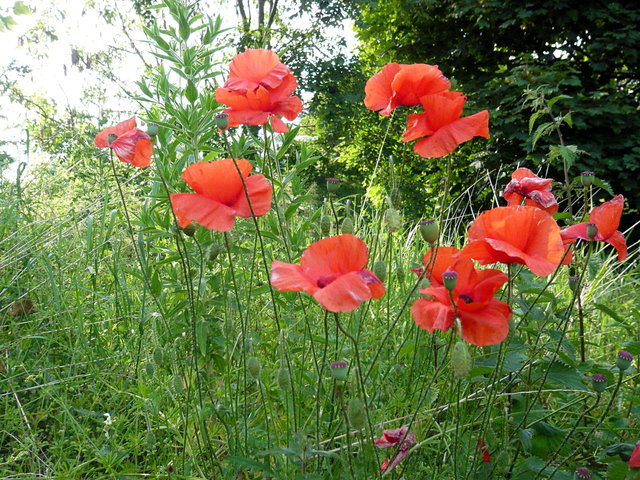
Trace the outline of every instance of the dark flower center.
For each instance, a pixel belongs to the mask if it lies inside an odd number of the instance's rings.
[[[323,288],[327,286],[333,282],[336,278],[336,276],[334,275],[327,275],[319,277],[316,283],[319,288]]]
[[[473,302],[473,300],[469,295],[463,294],[458,297],[463,301],[468,304]]]

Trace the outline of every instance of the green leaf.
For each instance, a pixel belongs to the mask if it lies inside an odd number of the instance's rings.
[[[562,388],[568,388],[578,390],[588,390],[582,380],[582,376],[576,369],[555,361],[551,365],[547,377],[547,382],[553,383]]]
[[[640,341],[630,341],[622,343],[622,348],[627,351],[633,355],[640,355]]]
[[[554,126],[553,122],[546,122],[538,126],[533,136],[532,145],[532,150],[534,149],[536,144],[541,137],[549,134],[553,130]]]
[[[24,15],[31,14],[32,12],[31,8],[21,1],[18,1],[14,3],[13,9],[13,13],[16,15]]]
[[[610,464],[607,470],[607,474],[606,479],[609,480],[625,480],[627,474],[629,470],[627,463],[621,461],[617,461]]]

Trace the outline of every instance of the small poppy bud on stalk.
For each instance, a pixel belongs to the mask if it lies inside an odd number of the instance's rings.
[[[598,393],[602,393],[607,387],[608,383],[607,378],[604,374],[594,374],[591,378],[592,382],[592,386],[594,390]]]
[[[472,367],[472,358],[466,343],[463,341],[458,341],[454,346],[451,356],[451,366],[455,377],[459,379],[467,377]]]
[[[584,187],[588,187],[592,185],[594,182],[594,172],[589,171],[585,171],[581,173],[580,179],[581,183]]]
[[[575,293],[579,285],[579,277],[575,276],[570,276],[568,279],[570,289]]]
[[[215,126],[223,130],[227,128],[229,123],[228,114],[225,112],[220,112],[215,115],[214,120]]]
[[[153,376],[155,371],[154,364],[150,362],[149,362],[145,364],[145,370],[148,376],[152,377]]]
[[[277,381],[278,385],[282,391],[287,392],[291,391],[291,382],[288,370],[283,367],[278,370],[277,375]]]
[[[402,220],[401,216],[398,211],[393,208],[388,208],[385,213],[385,220],[390,232],[394,232],[399,230],[402,226]]]
[[[383,260],[379,260],[374,263],[373,269],[373,273],[377,276],[380,281],[384,283],[386,281],[387,275],[387,271],[386,264]]]
[[[259,379],[261,371],[261,364],[258,358],[254,357],[249,357],[247,360],[247,370],[250,376],[255,380]]]
[[[342,221],[341,228],[341,232],[344,233],[353,234],[354,230],[354,224],[353,219],[349,218],[351,217],[347,217]]]
[[[591,478],[591,472],[588,468],[582,467],[578,467],[575,472],[575,477],[578,479],[583,480],[587,480]]]
[[[321,218],[320,223],[321,232],[323,236],[327,236],[330,235],[331,228],[332,224],[331,218],[327,215],[323,215]]]
[[[337,192],[340,186],[340,180],[339,180],[335,178],[327,178],[326,182],[327,188],[328,193],[332,194]]]
[[[620,350],[617,356],[616,365],[622,373],[623,372],[628,369],[631,365],[633,360],[633,356],[628,352],[624,350]]]
[[[588,238],[589,236],[590,241],[593,241],[598,232],[598,230],[596,224],[592,223],[588,223],[586,227],[586,231]]]
[[[442,274],[443,283],[446,289],[450,291],[454,290],[457,284],[458,276],[457,272],[451,271],[447,271]]]
[[[147,134],[152,137],[157,136],[159,129],[158,125],[154,123],[151,123],[147,124]]]
[[[162,348],[160,347],[156,347],[153,352],[153,359],[157,366],[164,366],[165,362],[164,354]]]
[[[182,228],[181,229],[184,234],[190,237],[194,237],[197,228],[197,224],[196,223],[192,221],[186,227]]]
[[[427,242],[431,244],[435,243],[439,237],[439,226],[436,220],[431,219],[429,220],[421,221],[419,224],[420,233],[423,239]]]
[[[347,410],[347,417],[351,426],[355,429],[361,429],[365,426],[366,420],[366,416],[365,409],[364,405],[361,400],[357,398],[352,398],[349,402]]]
[[[107,139],[109,146],[117,139],[117,135],[112,133],[110,134],[108,134]]]
[[[338,361],[330,363],[330,372],[332,377],[337,380],[343,380],[346,378],[348,371],[348,366],[347,362],[343,361]]]

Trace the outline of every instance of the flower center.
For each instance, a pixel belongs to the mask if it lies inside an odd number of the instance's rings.
[[[473,301],[473,300],[469,295],[463,294],[458,296],[460,297],[459,298],[465,302],[467,304],[472,303]]]
[[[319,288],[323,288],[327,286],[331,283],[336,279],[336,275],[325,275],[319,277],[316,283]]]

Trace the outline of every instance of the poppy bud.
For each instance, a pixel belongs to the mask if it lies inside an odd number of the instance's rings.
[[[181,227],[182,232],[186,235],[190,237],[194,237],[197,228],[197,224],[196,223],[192,221],[187,226],[183,228]]]
[[[234,334],[234,327],[233,322],[231,318],[230,319],[229,317],[225,323],[225,333],[227,338],[231,338]]]
[[[220,112],[215,115],[214,120],[215,126],[223,130],[227,128],[229,123],[228,116],[229,115],[225,112]]]
[[[347,217],[342,221],[341,228],[341,232],[344,233],[353,234],[354,230],[354,224],[353,219],[349,218],[351,217]]]
[[[568,279],[570,289],[575,293],[579,285],[579,277],[575,276],[570,276]]]
[[[186,389],[186,384],[182,376],[180,375],[176,375],[173,377],[173,381],[172,383],[175,393],[179,393]]]
[[[154,375],[155,369],[153,363],[149,362],[148,361],[145,365],[145,370],[148,376],[152,377]]]
[[[347,362],[343,361],[338,361],[330,363],[330,372],[333,378],[337,380],[343,380],[346,378],[348,371],[348,366]]]
[[[156,347],[153,352],[153,359],[157,366],[162,366],[165,364],[163,351],[161,347]]]
[[[472,358],[466,343],[460,340],[454,346],[451,356],[451,366],[455,377],[459,379],[467,377],[472,367]]]
[[[286,368],[283,367],[278,370],[276,379],[279,386],[282,391],[287,392],[291,390],[291,383],[289,373]]]
[[[619,350],[616,361],[616,365],[619,369],[622,372],[626,370],[630,367],[633,360],[633,356],[628,352],[624,350]]]
[[[582,185],[586,187],[587,187],[591,186],[594,182],[594,172],[589,171],[585,171],[581,173],[580,180]]]
[[[366,420],[366,416],[364,404],[358,398],[354,398],[349,401],[347,412],[347,417],[351,426],[355,429],[361,429],[365,426]]]
[[[588,468],[582,467],[578,467],[575,472],[575,478],[583,480],[587,480],[591,478],[591,472]]]
[[[373,272],[378,279],[382,282],[384,283],[386,281],[387,275],[386,263],[382,260],[379,260],[374,263],[373,270]]]
[[[587,235],[591,241],[593,241],[598,232],[597,226],[593,223],[588,223],[586,227],[586,231]]]
[[[443,283],[446,289],[450,291],[454,290],[456,286],[458,278],[458,276],[457,272],[453,271],[447,271],[442,274]]]
[[[208,250],[208,259],[210,262],[214,262],[222,250],[222,246],[221,245],[217,243],[212,243],[214,244],[211,244]]]
[[[421,221],[419,224],[420,233],[423,239],[427,242],[432,244],[436,242],[439,237],[439,226],[436,220],[431,219],[429,220]]]
[[[393,208],[388,208],[385,213],[385,220],[388,226],[390,232],[394,232],[399,230],[402,225],[402,220],[401,216],[398,211]]]
[[[607,387],[608,382],[606,376],[602,374],[594,374],[591,378],[592,382],[592,386],[594,390],[598,393],[602,393]]]
[[[398,267],[396,270],[396,276],[399,282],[404,282],[405,278],[406,278],[404,269],[402,266],[398,266]]]
[[[255,380],[259,379],[261,371],[261,364],[258,358],[254,357],[249,357],[247,360],[247,370],[250,376]]]
[[[324,215],[321,218],[320,223],[321,231],[322,235],[326,237],[326,236],[330,235],[331,228],[332,224],[330,216]]]
[[[339,180],[335,178],[327,178],[326,182],[327,188],[328,193],[335,193],[338,191],[340,184],[340,180]]]
[[[152,137],[157,135],[159,130],[159,128],[157,124],[153,123],[149,123],[148,125],[147,123],[147,134]]]
[[[117,139],[117,135],[112,133],[110,133],[109,135],[108,133],[107,139],[109,146]]]

